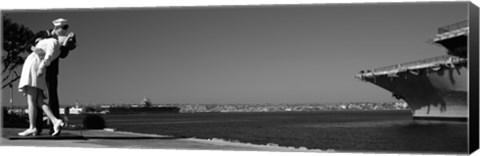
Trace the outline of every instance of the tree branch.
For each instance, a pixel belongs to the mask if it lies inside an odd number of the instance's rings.
[[[15,73],[16,77],[14,79],[7,83],[3,85],[2,84],[2,89],[3,89],[9,86],[13,86],[11,85],[21,77],[19,76],[16,74]]]

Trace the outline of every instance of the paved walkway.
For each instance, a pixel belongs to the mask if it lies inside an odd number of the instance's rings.
[[[45,134],[38,136],[31,136],[25,137],[17,136],[17,133],[22,131],[24,129],[12,128],[3,128],[2,131],[1,146],[26,146],[49,147],[77,147],[100,148],[122,148],[155,149],[182,149],[205,150],[220,150],[243,151],[277,151],[300,152],[321,152],[323,151],[281,147],[275,146],[257,145],[224,141],[220,140],[209,140],[190,138],[178,138],[170,136],[154,135],[125,132],[102,130],[63,130],[61,135],[56,137],[51,137],[44,132]]]

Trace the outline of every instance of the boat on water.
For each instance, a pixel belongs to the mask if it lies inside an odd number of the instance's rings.
[[[140,105],[136,104],[133,104],[126,107],[109,107],[104,110],[110,114],[149,114],[168,113],[177,113],[181,112],[179,107],[169,106],[171,107],[163,106],[153,106],[152,103],[148,97],[144,97],[144,98],[140,103]]]
[[[469,30],[468,21],[464,21],[438,28],[438,33],[429,41],[433,44],[440,45],[447,49],[447,54],[440,56],[384,67],[362,71],[354,77],[363,81],[374,84],[391,92],[393,97],[404,100],[408,105],[412,111],[413,119],[424,119],[431,120],[433,119],[467,121],[468,115],[467,97],[468,91],[468,58],[467,45]]]

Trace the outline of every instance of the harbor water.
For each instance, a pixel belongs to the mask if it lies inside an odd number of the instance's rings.
[[[305,112],[262,112],[240,113],[185,113],[163,114],[108,114],[102,115],[106,121],[107,127],[123,131],[165,135],[171,135],[179,137],[192,137],[206,139],[221,139],[229,141],[266,145],[325,150],[369,152],[422,153],[466,153],[468,144],[467,122],[432,122],[413,120],[410,111],[406,110],[390,111],[327,111]],[[84,115],[73,115],[69,117],[71,123],[80,123]]]

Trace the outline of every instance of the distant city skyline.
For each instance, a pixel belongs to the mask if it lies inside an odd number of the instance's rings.
[[[59,79],[60,105],[73,105],[77,100],[83,104],[139,103],[145,96],[149,97],[153,104],[170,103],[234,104],[238,103],[253,104],[276,103],[335,103],[358,102],[382,102],[395,101],[390,92],[368,83],[362,82],[353,78],[359,71],[443,55],[446,50],[426,42],[436,34],[436,28],[468,19],[468,2],[421,2],[415,3],[339,4],[292,5],[278,6],[200,7],[160,7],[136,9],[85,9],[10,11],[2,11],[2,15],[17,23],[25,25],[35,32],[51,28],[51,21],[60,17],[68,19],[72,29],[78,36],[79,46],[65,59],[61,60]],[[14,93],[15,106],[26,106],[25,99],[16,89],[16,82]],[[9,106],[10,88],[2,90],[2,106]]]

